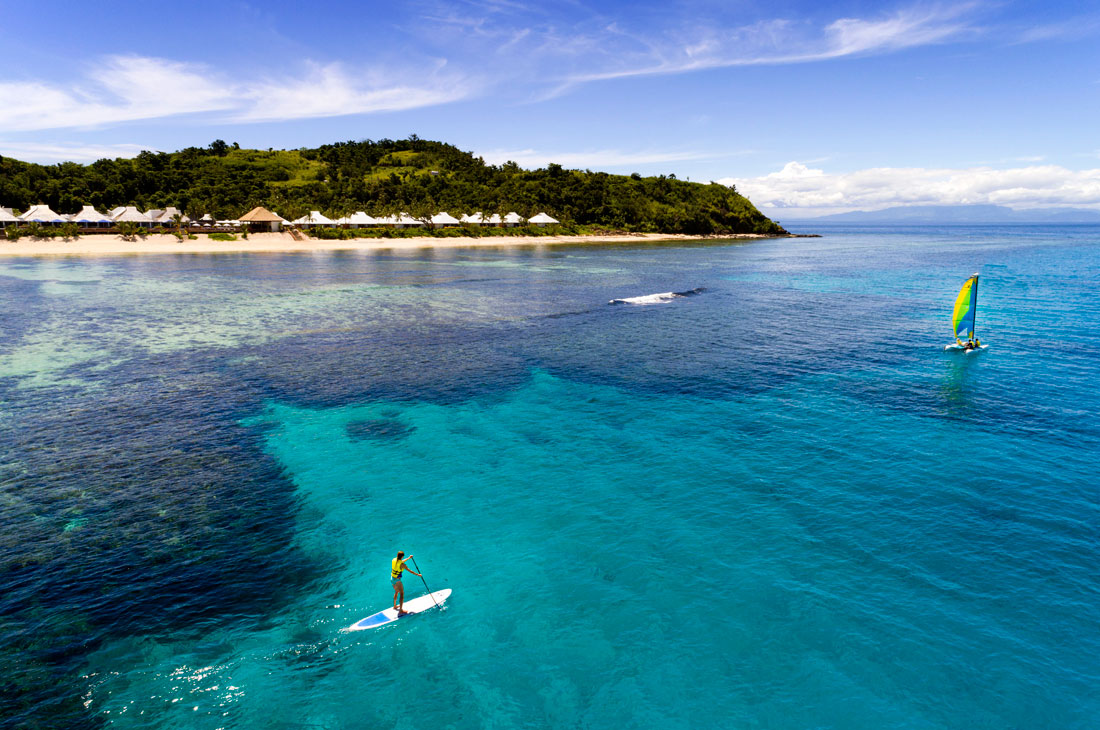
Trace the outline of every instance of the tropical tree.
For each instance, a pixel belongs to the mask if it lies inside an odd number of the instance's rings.
[[[119,221],[117,226],[120,236],[125,240],[130,241],[134,240],[136,235],[140,234],[144,234],[144,228],[134,221]]]

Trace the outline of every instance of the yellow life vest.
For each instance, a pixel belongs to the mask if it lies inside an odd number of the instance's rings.
[[[391,562],[391,579],[397,579],[402,577],[402,573],[404,569],[404,561],[394,558]]]

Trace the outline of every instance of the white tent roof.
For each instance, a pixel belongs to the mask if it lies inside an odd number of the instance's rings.
[[[518,214],[514,212],[509,212],[504,218],[504,222],[509,223],[519,223],[523,221],[523,218]]]
[[[486,222],[493,224],[499,224],[502,222],[501,218],[499,214],[494,213],[490,217]]]
[[[82,209],[77,213],[70,216],[70,221],[85,223],[91,223],[112,222],[109,217],[95,210],[93,206],[84,205]]]
[[[6,209],[0,207],[0,222],[16,222],[21,220]]]
[[[405,213],[401,213],[397,218],[396,223],[401,225],[424,226],[423,222],[409,216]]]
[[[377,225],[395,225],[397,221],[396,217],[391,215],[374,219]]]
[[[33,205],[26,212],[18,217],[25,222],[37,221],[38,222],[64,222],[66,219],[50,209],[48,205]]]
[[[149,223],[152,221],[146,215],[142,213],[134,206],[126,206],[119,214],[111,216],[115,222],[130,222]]]
[[[543,212],[541,212],[529,219],[529,222],[538,224],[542,223],[551,224],[559,223],[560,222]]]
[[[173,223],[173,215],[182,213],[176,207],[168,207],[153,220],[164,223]],[[182,215],[181,222],[186,223],[190,222],[191,219],[185,215]]]
[[[300,218],[293,221],[294,224],[303,225],[333,225],[334,221],[321,214],[319,211],[311,211],[309,215]]]
[[[445,212],[442,212],[430,218],[433,225],[456,225],[460,224],[460,221],[452,216]]]
[[[482,213],[478,212],[471,215],[465,214],[461,216],[460,221],[463,223],[480,224],[483,222]]]
[[[373,225],[377,223],[376,219],[368,215],[364,211],[359,211],[348,217],[347,222],[354,225]]]
[[[113,219],[113,217],[121,213],[125,209],[123,206],[119,206],[112,209],[108,212],[107,216]]]

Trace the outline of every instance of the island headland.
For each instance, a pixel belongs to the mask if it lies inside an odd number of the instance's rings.
[[[134,158],[103,159],[87,165],[69,162],[46,166],[0,157],[0,255],[361,249],[639,241],[665,239],[790,236],[731,186],[678,180],[674,175],[644,176],[567,169],[555,164],[530,171],[510,162],[495,166],[450,144],[411,137],[401,140],[353,141],[293,150],[252,150],[218,140],[204,148],[193,147],[171,153],[143,152]]]

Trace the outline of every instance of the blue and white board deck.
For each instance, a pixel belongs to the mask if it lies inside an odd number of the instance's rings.
[[[988,344],[983,344],[969,350],[964,347],[954,343],[945,346],[943,350],[957,352],[961,351],[968,355],[977,353],[988,348]]]
[[[391,607],[363,619],[348,627],[347,631],[357,631],[367,629],[376,628],[409,616],[425,611],[443,603],[451,595],[452,589],[444,589],[415,598],[404,602],[404,613],[399,615],[395,609]]]

